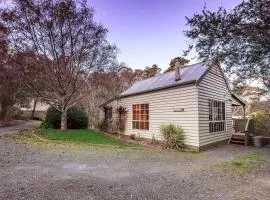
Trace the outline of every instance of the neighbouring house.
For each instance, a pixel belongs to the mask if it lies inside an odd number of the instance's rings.
[[[257,110],[261,110],[268,109],[270,104],[270,92],[263,92],[262,94],[263,87],[262,83],[258,80],[253,80],[253,82],[250,81],[247,85],[242,86],[241,90],[239,92],[241,95],[241,99],[245,101],[246,103],[246,107],[245,105],[246,110],[242,110],[244,109],[240,107],[234,107],[233,112],[233,118],[242,118],[244,111],[247,116],[252,116],[252,113],[256,111]]]
[[[38,99],[32,98],[28,98],[30,99],[26,99],[24,103],[18,106],[23,113],[23,117],[26,118],[34,118],[44,120],[46,115],[47,109],[48,111],[49,106],[48,104],[43,102]]]
[[[118,97],[105,103],[100,106],[101,110],[100,115],[101,120],[111,120],[118,124],[119,118],[119,107],[125,110],[124,130],[122,132],[128,135],[134,134],[139,137],[152,139],[163,140],[163,137],[160,131],[161,124],[174,124],[182,126],[184,131],[184,140],[186,147],[199,150],[214,144],[224,142],[229,140],[233,132],[232,121],[232,106],[245,106],[244,102],[232,93],[220,65],[209,62],[196,63],[198,64],[181,66],[177,62],[176,70],[143,80],[135,83]]]

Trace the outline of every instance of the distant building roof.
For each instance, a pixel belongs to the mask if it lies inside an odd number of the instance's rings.
[[[202,62],[197,64],[189,65],[185,65],[181,66],[180,73],[181,79],[177,81],[175,79],[175,71],[166,72],[166,73],[143,80],[135,82],[132,86],[122,93],[121,92],[120,97],[147,92],[156,90],[163,89],[180,85],[182,85],[198,81],[204,76],[210,67],[211,63],[209,62]]]
[[[235,106],[239,106],[240,105],[245,106],[246,104],[241,98],[236,95],[232,93],[232,105]]]

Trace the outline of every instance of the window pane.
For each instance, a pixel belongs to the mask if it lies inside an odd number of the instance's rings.
[[[209,121],[212,121],[212,102],[210,99],[208,103],[209,103]]]
[[[145,109],[148,110],[149,110],[149,104],[145,104]]]
[[[146,130],[149,130],[149,122],[146,122]]]
[[[139,123],[140,122],[136,121],[136,129],[140,129]]]
[[[104,109],[105,115],[105,119],[111,119],[112,117],[112,107],[105,107]]]
[[[225,120],[225,103],[223,101],[222,106],[222,120]]]
[[[139,122],[140,126],[140,129],[144,129],[144,122],[140,121],[142,122]]]

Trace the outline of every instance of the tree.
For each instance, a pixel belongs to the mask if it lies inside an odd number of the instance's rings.
[[[0,22],[0,58],[1,56],[0,63],[0,115],[0,119],[6,119],[12,108],[16,102],[16,100],[19,95],[18,95],[20,87],[20,77],[16,71],[9,61],[8,54],[8,50],[7,33],[7,29]]]
[[[115,58],[116,48],[108,43],[106,39],[107,29],[93,21],[94,10],[88,7],[86,1],[68,0],[45,0],[41,1],[35,0],[15,0],[13,8],[1,10],[1,22],[7,27],[10,44],[10,52],[13,56],[13,59],[23,72],[27,81],[27,85],[45,102],[49,104],[61,112],[61,130],[67,130],[67,110],[84,97],[89,76],[93,72],[107,67]],[[27,53],[23,62],[16,56]]]
[[[157,64],[153,64],[152,67],[150,67],[146,66],[144,70],[143,77],[144,79],[147,78],[155,76],[159,74],[160,74],[161,70],[161,68],[159,68]]]
[[[181,64],[179,65],[185,65],[189,63],[191,61],[183,57],[176,57],[172,59],[171,60],[169,64],[169,65],[168,69],[164,72],[174,71],[175,69],[175,64],[177,61]]]
[[[23,84],[22,76],[20,76],[20,74],[12,64],[8,60],[1,64],[0,65],[0,115],[0,119],[5,119],[9,117],[15,110],[14,111],[14,106],[16,103],[20,103],[24,98],[23,88]]]
[[[192,42],[186,53],[189,53],[191,49],[195,49],[197,51],[199,60],[217,59],[222,63],[224,63],[226,68],[226,72],[235,74],[241,82],[251,79],[261,79],[268,90],[270,87],[270,72],[269,68],[270,54],[270,0],[245,0],[229,12],[224,8],[221,7],[217,12],[209,11],[205,7],[201,14],[196,14],[189,18],[187,18],[187,24],[191,28],[184,33]]]
[[[117,98],[122,92],[133,84],[137,80],[141,80],[142,70],[134,70],[128,67],[123,63],[117,64],[116,62],[113,67],[108,68],[107,70],[102,72],[98,71],[90,75],[88,82],[88,91],[86,96],[81,103],[87,109],[89,116],[89,125],[94,128],[98,124],[99,120],[99,106],[103,103],[113,98]]]
[[[19,81],[17,78],[16,73],[14,70],[14,69],[7,65],[0,65],[0,72],[1,70],[0,77],[0,119],[6,119],[11,111],[13,106],[16,102],[18,91],[19,85]]]

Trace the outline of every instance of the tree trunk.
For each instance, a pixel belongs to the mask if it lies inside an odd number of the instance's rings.
[[[63,111],[61,114],[61,131],[67,131],[67,111]]]
[[[36,106],[37,102],[37,98],[35,98],[34,101],[33,109],[31,114],[31,118],[34,119],[35,115]]]
[[[3,103],[1,104],[0,113],[0,119],[1,119],[5,120],[7,115],[8,107],[9,106],[7,106]]]

